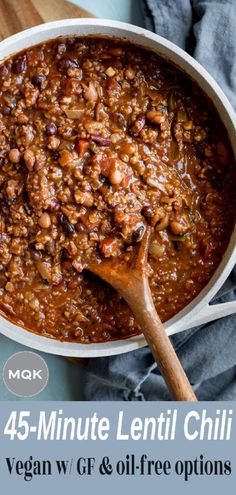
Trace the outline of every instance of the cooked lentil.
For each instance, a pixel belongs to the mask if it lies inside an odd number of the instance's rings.
[[[125,338],[140,332],[127,305],[117,293],[87,272],[86,267],[91,260],[114,256],[133,257],[148,224],[153,226],[149,257],[150,284],[157,311],[164,322],[173,316],[194,298],[208,282],[218,265],[227,246],[235,219],[235,165],[225,130],[210,102],[194,84],[178,70],[152,53],[126,42],[92,37],[53,40],[31,48],[3,62],[0,66],[0,287],[2,314],[16,323],[42,335],[64,340],[86,343]]]

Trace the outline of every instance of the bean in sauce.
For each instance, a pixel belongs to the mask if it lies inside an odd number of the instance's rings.
[[[86,343],[126,338],[141,332],[124,300],[108,286],[87,272],[86,267],[90,261],[115,256],[133,257],[148,224],[153,228],[149,256],[150,285],[157,311],[164,322],[187,305],[209,281],[219,263],[226,248],[234,225],[236,205],[235,184],[235,163],[225,130],[211,103],[194,83],[178,70],[153,53],[120,40],[96,38],[76,38],[55,40],[38,45],[10,58],[0,65],[0,224],[1,308],[2,314],[38,334],[62,340]]]

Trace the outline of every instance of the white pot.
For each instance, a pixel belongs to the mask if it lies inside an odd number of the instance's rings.
[[[109,20],[95,19],[72,19],[53,22],[37,26],[19,33],[6,39],[0,43],[0,60],[28,47],[59,36],[74,35],[110,35],[124,38],[132,42],[154,51],[159,55],[174,63],[194,79],[213,102],[227,130],[232,147],[236,157],[236,142],[235,138],[236,122],[236,116],[227,98],[214,80],[202,66],[180,48],[163,38],[144,29],[128,24]],[[228,276],[236,261],[236,227],[230,239],[228,247],[219,266],[208,284],[194,300],[174,317],[164,325],[169,336],[192,327],[236,312],[236,301],[212,306],[209,303]],[[130,351],[146,345],[143,336],[138,336],[127,339],[105,343],[91,344],[67,343],[39,336],[21,328],[0,316],[0,331],[8,337],[29,347],[51,353],[60,355],[82,357],[95,357],[113,355]]]

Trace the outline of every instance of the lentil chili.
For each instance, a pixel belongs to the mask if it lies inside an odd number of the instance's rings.
[[[164,61],[155,54],[120,40],[75,37],[55,40],[36,46],[16,55],[0,64],[0,304],[1,313],[16,323],[44,336],[85,343],[126,338],[140,331],[127,305],[116,292],[85,270],[90,260],[113,256],[132,257],[148,225],[153,226],[149,256],[150,285],[157,310],[162,320],[166,321],[190,302],[208,282],[218,265],[227,246],[235,222],[235,165],[226,133],[212,105],[195,84],[175,67]]]

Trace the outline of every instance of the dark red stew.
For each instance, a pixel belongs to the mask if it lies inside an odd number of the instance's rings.
[[[2,315],[36,333],[61,340],[85,343],[107,341],[131,336],[140,332],[131,312],[122,298],[107,285],[85,270],[91,260],[120,256],[132,257],[148,226],[152,227],[149,261],[150,284],[156,308],[162,320],[166,321],[189,303],[207,283],[221,260],[234,225],[236,204],[234,160],[224,128],[212,105],[195,84],[177,69],[150,52],[123,41],[91,38],[55,39],[22,52],[0,64],[0,306]]]

